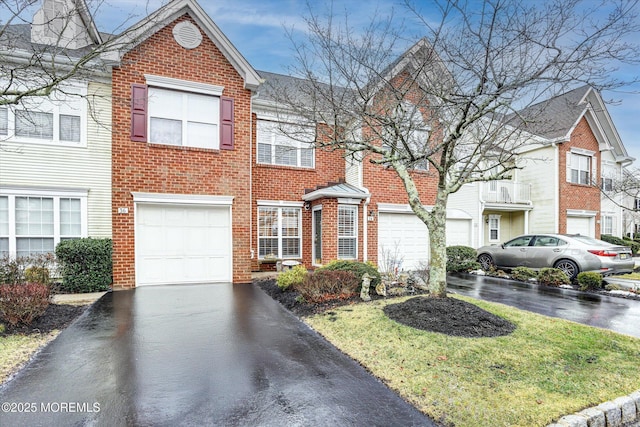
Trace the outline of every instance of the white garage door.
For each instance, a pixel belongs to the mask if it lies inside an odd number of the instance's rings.
[[[136,251],[136,285],[224,282],[232,281],[232,256],[230,207],[225,207],[171,205],[136,204],[136,215],[135,245]]]
[[[595,237],[595,232],[592,219],[591,217],[567,217],[567,234],[579,234],[588,236]]]
[[[415,214],[411,213],[386,213],[382,212],[379,214],[378,235],[378,263],[380,268],[384,270],[388,260],[393,259],[401,260],[400,268],[404,270],[413,270],[423,266],[429,259],[429,250],[428,231],[426,225],[419,220]]]
[[[446,242],[447,246],[457,246],[455,245],[471,246],[471,219],[447,219],[446,238]]]

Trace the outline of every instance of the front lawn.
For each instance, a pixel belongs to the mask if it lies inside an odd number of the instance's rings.
[[[383,311],[384,306],[404,301],[408,298],[375,301],[340,307],[303,319],[312,327],[344,352],[359,362],[417,408],[443,424],[457,426],[545,426],[561,417],[630,393],[640,388],[640,339],[633,338],[559,319],[534,314],[499,304],[484,302],[461,296],[454,296],[502,317],[516,325],[516,330],[510,335],[492,338],[461,338],[416,329],[402,325],[388,318]]]

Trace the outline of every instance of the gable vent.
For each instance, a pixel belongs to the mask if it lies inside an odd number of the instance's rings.
[[[202,40],[202,36],[200,30],[192,23],[187,21],[183,21],[174,26],[173,30],[173,34],[174,38],[178,44],[186,49],[193,49],[197,47],[201,44]]]

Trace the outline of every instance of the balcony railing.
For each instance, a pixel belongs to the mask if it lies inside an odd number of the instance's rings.
[[[516,204],[527,204],[531,202],[530,194],[531,192],[531,185],[529,184],[513,182],[513,181],[502,180],[500,181],[495,181],[485,182],[483,188],[483,201],[491,203]]]

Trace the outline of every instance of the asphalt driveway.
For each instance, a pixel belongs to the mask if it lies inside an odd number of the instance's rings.
[[[176,426],[180,425],[269,426],[308,426],[330,425],[343,426],[436,425],[345,356],[253,285],[218,285],[157,286],[109,293],[40,353],[17,377],[0,389],[0,426]]]
[[[510,280],[464,274],[450,274],[447,279],[448,291],[483,300],[501,303],[521,309],[553,317],[561,318],[591,326],[610,330],[619,333],[640,337],[640,301],[604,295],[582,292],[576,290],[550,287]]]

